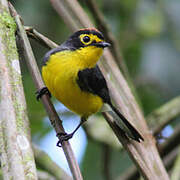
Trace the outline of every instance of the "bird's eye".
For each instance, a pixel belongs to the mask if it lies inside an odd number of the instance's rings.
[[[84,36],[83,39],[84,42],[87,43],[90,41],[90,37],[88,36]]]

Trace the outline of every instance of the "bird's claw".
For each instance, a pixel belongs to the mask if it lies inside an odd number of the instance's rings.
[[[74,133],[66,134],[68,133],[58,133],[57,135],[59,139],[58,143],[57,141],[57,146],[59,147],[63,147],[61,146],[64,141],[67,141],[72,138]]]
[[[51,99],[51,94],[48,89],[47,87],[44,87],[39,90],[37,91],[36,92],[37,95],[36,98],[39,102],[39,100],[44,94],[47,94]]]

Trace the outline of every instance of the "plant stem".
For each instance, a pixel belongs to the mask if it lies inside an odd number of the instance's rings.
[[[179,180],[180,178],[180,149],[179,147],[179,151],[174,165],[171,176],[171,180]]]
[[[15,38],[16,25],[14,21],[9,12],[8,6],[8,2],[5,0],[0,0],[0,113],[0,138],[1,166],[3,174],[3,179],[7,180],[12,179],[16,179],[21,180],[28,179],[35,180],[37,179],[36,168],[33,153],[31,146],[31,140],[29,124],[28,116],[27,115],[26,104],[22,82],[21,72]]]

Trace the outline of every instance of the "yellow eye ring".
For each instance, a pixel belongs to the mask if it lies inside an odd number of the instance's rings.
[[[84,36],[83,39],[84,42],[87,43],[90,41],[90,37],[88,36]]]
[[[80,41],[85,45],[87,45],[91,43],[92,41],[91,37],[89,35],[85,34],[81,35],[80,36]]]

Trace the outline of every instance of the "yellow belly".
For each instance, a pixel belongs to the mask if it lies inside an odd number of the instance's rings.
[[[76,81],[77,79],[77,74],[79,70],[84,68],[82,64],[80,62],[69,59],[65,58],[61,55],[61,59],[56,55],[52,55],[50,59],[47,63],[47,65],[43,66],[42,71],[43,78],[46,85],[49,90],[52,94],[54,96],[62,103],[68,108],[72,111],[80,115],[81,116],[87,117],[92,114],[98,112],[101,108],[103,104],[103,102],[101,98],[100,97],[90,93],[82,91],[79,87]]]

